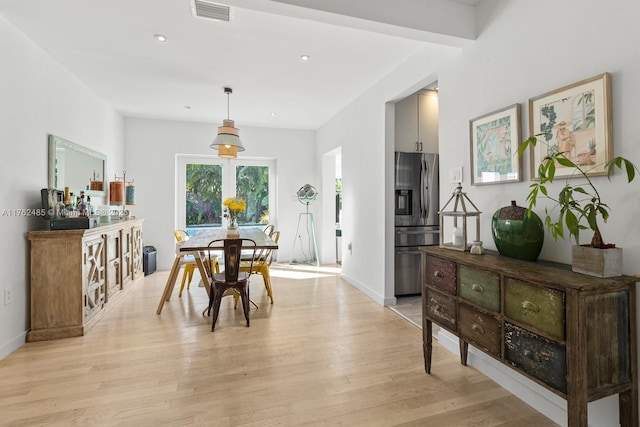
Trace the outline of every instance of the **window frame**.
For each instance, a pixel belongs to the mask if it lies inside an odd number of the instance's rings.
[[[276,217],[277,213],[276,204],[276,159],[259,158],[245,159],[247,158],[225,159],[214,156],[202,155],[192,155],[176,154],[175,199],[175,229],[186,229],[186,164],[195,164],[222,165],[222,200],[235,196],[236,166],[265,166],[269,168],[269,207],[270,223],[276,223]]]

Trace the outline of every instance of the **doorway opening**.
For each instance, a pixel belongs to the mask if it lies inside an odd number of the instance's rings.
[[[341,266],[343,262],[343,241],[342,236],[344,231],[343,204],[343,200],[345,200],[345,194],[343,190],[342,173],[342,151],[340,146],[324,154],[322,161],[322,186],[323,192],[322,225],[322,258],[323,264],[333,264],[337,267]]]

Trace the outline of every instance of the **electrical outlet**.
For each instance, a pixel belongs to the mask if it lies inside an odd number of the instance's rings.
[[[12,300],[12,295],[11,291],[12,290],[6,289],[4,291],[4,305],[8,305],[11,304]]]

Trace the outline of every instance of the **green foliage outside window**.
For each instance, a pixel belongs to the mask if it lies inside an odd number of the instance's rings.
[[[208,226],[219,226],[222,222],[222,181],[223,165],[195,164],[186,164],[186,227]],[[269,220],[269,166],[249,166],[245,165],[236,167],[236,194],[225,195],[225,197],[240,197],[247,203],[247,208],[238,217],[238,224],[258,224]]]
[[[222,167],[219,165],[195,164],[187,164],[186,169],[186,223],[187,227],[200,225],[221,224],[222,212]]]
[[[236,166],[236,196],[242,198],[247,203],[247,209],[239,214],[239,224],[256,224],[260,223],[265,211],[269,212],[269,167],[265,166]]]

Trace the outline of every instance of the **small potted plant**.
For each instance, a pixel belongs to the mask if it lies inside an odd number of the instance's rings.
[[[610,207],[602,201],[600,193],[588,173],[591,169],[602,165],[592,166],[588,169],[580,166],[567,157],[563,151],[550,149],[538,168],[539,181],[530,185],[530,191],[527,197],[529,204],[528,211],[531,212],[539,197],[546,198],[555,202],[557,206],[550,210],[545,208],[544,222],[554,238],[565,238],[565,229],[575,238],[576,244],[572,249],[572,267],[574,271],[601,277],[614,277],[622,274],[622,249],[616,248],[614,244],[604,242],[598,225],[599,218],[606,223],[610,214]],[[625,158],[617,156],[603,164],[609,181],[616,167],[625,171],[628,182],[633,181],[638,170],[634,164]],[[568,179],[556,197],[550,195],[547,186],[555,180],[556,165],[574,169],[570,178],[581,178],[577,181]],[[535,146],[541,133],[527,139],[519,147],[517,155],[521,156],[529,146]],[[579,240],[580,230],[593,230],[593,236],[589,245],[580,245]],[[551,215],[559,207],[555,220]]]

